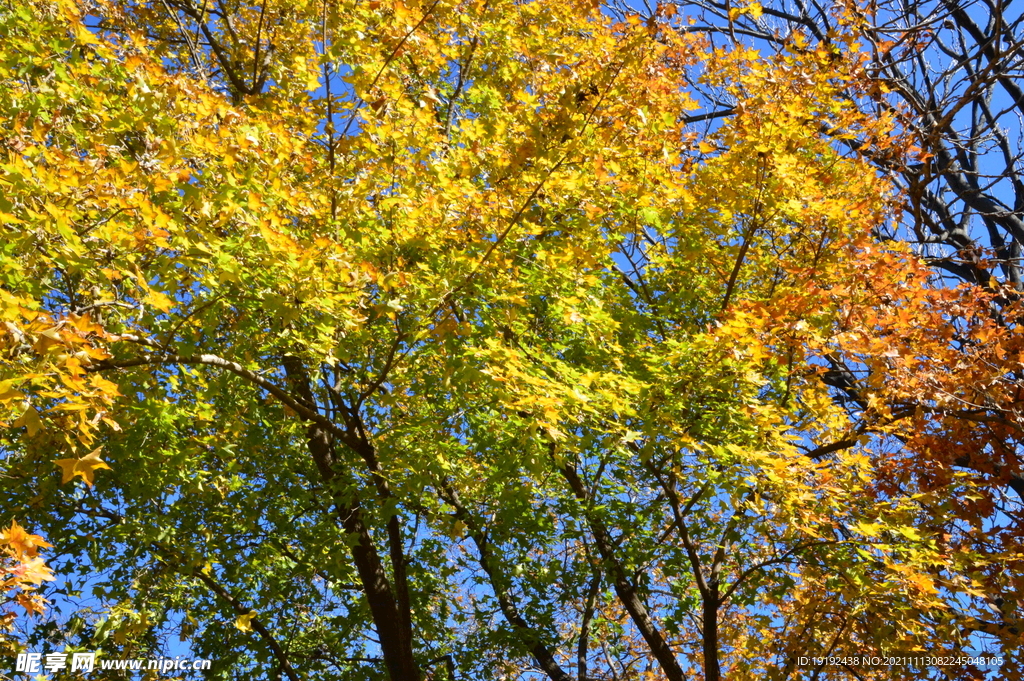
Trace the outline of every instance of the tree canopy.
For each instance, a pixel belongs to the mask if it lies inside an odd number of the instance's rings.
[[[977,242],[971,271],[1000,272],[951,282],[935,275],[954,260],[918,250],[897,235],[938,232],[942,217],[929,198],[893,181],[936,156],[889,97],[871,22],[879,15],[855,4],[828,5],[815,30],[769,30],[743,39],[782,10],[742,1],[721,8],[720,32],[681,2],[644,12],[585,0],[201,1],[34,0],[0,3],[0,538],[10,569],[28,589],[49,577],[35,547],[52,543],[50,563],[66,597],[86,594],[97,606],[9,638],[8,648],[43,643],[113,658],[158,657],[174,649],[213,661],[203,679],[984,679],[984,664],[900,664],[899,670],[860,660],[884,656],[999,657],[1007,679],[1019,673],[1024,336],[1010,246]],[[940,216],[937,223],[908,223],[904,206]],[[17,596],[23,607],[42,609],[30,592]]]

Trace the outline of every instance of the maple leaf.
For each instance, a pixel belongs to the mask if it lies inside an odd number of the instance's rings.
[[[103,469],[112,470],[106,463],[99,458],[101,447],[94,450],[85,456],[78,459],[61,459],[53,462],[60,467],[63,475],[62,480],[62,484],[67,483],[77,476],[81,476],[90,487],[93,486],[96,470]]]
[[[39,547],[49,547],[53,546],[39,536],[29,533],[15,521],[12,520],[11,527],[0,533],[0,547],[5,544],[11,548],[17,556],[23,556],[27,558],[33,558],[37,555]]]
[[[18,565],[11,570],[11,574],[20,582],[24,585],[28,583],[37,585],[45,581],[55,581],[52,569],[45,565],[44,559],[36,557],[28,560]]]
[[[16,595],[14,600],[30,614],[41,615],[45,612],[45,604],[50,601],[38,595],[23,592]]]

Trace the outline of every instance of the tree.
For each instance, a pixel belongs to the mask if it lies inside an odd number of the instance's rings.
[[[933,270],[917,270],[913,277],[931,291],[922,299],[901,284],[902,268],[876,289],[887,313],[872,322],[895,332],[864,340],[850,357],[836,344],[825,354],[836,395],[862,420],[861,431],[872,431],[878,415],[864,406],[886,404],[889,411],[883,415],[889,447],[875,450],[879,466],[909,483],[906,493],[945,485],[953,475],[974,478],[979,487],[953,500],[951,509],[937,507],[930,513],[936,523],[957,519],[948,529],[953,552],[961,551],[982,592],[974,614],[997,616],[979,629],[998,636],[1019,634],[1020,621],[1007,604],[1020,601],[1019,585],[1006,581],[1007,564],[986,571],[988,548],[1019,543],[1021,528],[1019,509],[1024,490],[1021,450],[1020,392],[1022,375],[1015,354],[1020,289],[1019,254],[1021,203],[1019,113],[1023,99],[1016,77],[1021,67],[1021,12],[1012,2],[877,2],[867,3],[772,2],[744,4],[695,1],[675,4],[681,17],[700,17],[685,26],[716,41],[782,51],[795,43],[832,59],[836,33],[852,25],[867,50],[868,90],[848,89],[843,95],[862,110],[892,120],[895,128],[885,137],[836,138],[838,144],[870,162],[901,191],[899,222],[878,229],[876,236],[888,249],[894,241],[909,245]],[[723,114],[731,111],[729,99],[714,91]],[[666,5],[647,12],[666,14]]]
[[[988,300],[933,291],[910,252],[874,248],[869,236],[887,221],[891,191],[866,160],[837,152],[834,140],[884,137],[890,121],[861,110],[842,93],[870,88],[852,32],[834,33],[834,49],[814,51],[795,41],[780,55],[720,48],[659,18],[610,17],[591,2],[259,3],[166,1],[145,3],[38,1],[3,8],[0,108],[4,113],[2,399],[6,410],[4,504],[41,526],[93,580],[109,614],[68,641],[118,658],[157,653],[172,630],[214,666],[208,678],[590,678],[782,678],[827,674],[886,679],[885,668],[808,669],[801,656],[960,651],[977,596],[971,557],[951,551],[933,512],[983,488],[975,478],[889,493],[872,453],[885,436],[904,437],[904,366],[877,364],[880,388],[869,396],[849,369],[847,398],[875,402],[852,412],[830,395],[847,361],[874,367],[875,347],[895,334],[942,372],[949,338],[911,335],[912,324]],[[698,108],[697,93],[706,86],[730,93],[730,116]],[[1010,546],[989,549],[988,560],[1019,560]],[[1009,633],[1000,632],[1011,665],[1019,654]],[[722,125],[701,135],[691,126],[712,118]]]
[[[757,4],[754,12],[734,3],[697,0],[678,4],[688,15],[702,18],[693,30],[703,30],[727,40],[747,40],[780,47],[799,34],[807,46],[827,49],[843,26],[844,17],[856,16],[860,35],[870,56],[869,71],[875,82],[874,98],[858,98],[862,105],[883,115],[892,115],[900,133],[916,146],[911,156],[892,152],[892,148],[867,146],[864,150],[879,168],[901,188],[906,204],[902,232],[884,235],[918,245],[923,256],[936,267],[959,280],[985,284],[993,277],[1020,286],[1019,258],[1021,190],[1018,116],[1024,98],[1014,76],[1021,70],[1021,14],[1012,2],[986,0],[971,2],[900,0],[868,3],[772,2]]]
[[[906,242],[942,276],[942,287],[971,282],[998,294],[990,300],[997,307],[1016,300],[1021,280],[1019,269],[1020,214],[1024,199],[1024,184],[1020,182],[1019,113],[1024,98],[1014,76],[1021,68],[1021,15],[1012,9],[1013,2],[910,1],[859,3],[779,2],[741,4],[698,1],[677,3],[683,16],[700,16],[688,29],[712,35],[714,40],[744,42],[778,50],[794,42],[831,56],[836,32],[852,24],[868,51],[867,73],[872,83],[867,91],[852,89],[844,93],[862,109],[892,120],[895,128],[884,138],[862,137],[840,141],[869,161],[900,190],[903,211],[898,225],[878,229],[879,240]],[[997,483],[1010,486],[1020,498],[1024,492],[1018,454]],[[957,463],[965,468],[991,467],[984,457],[965,458]],[[728,101],[720,103],[724,115],[731,111]]]

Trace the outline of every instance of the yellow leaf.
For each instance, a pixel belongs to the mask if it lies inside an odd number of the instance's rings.
[[[118,385],[108,380],[97,374],[95,374],[89,378],[89,383],[98,390],[110,396],[120,396]]]
[[[901,527],[893,529],[895,532],[911,540],[918,541],[922,539],[922,537],[918,530],[912,527]]]
[[[908,580],[919,590],[926,593],[933,594],[937,593],[937,589],[933,580],[928,575],[922,574],[917,574],[908,576]]]
[[[42,426],[38,413],[33,407],[29,407],[12,425],[16,427],[26,426],[29,435],[34,436],[38,433]]]
[[[0,384],[0,404],[6,404],[18,400],[23,399],[25,395],[21,392],[10,387],[11,381],[6,381]]]
[[[248,632],[252,631],[251,620],[256,616],[256,612],[249,612],[238,617],[233,625],[242,632]]]
[[[457,520],[454,524],[452,529],[449,535],[453,540],[457,540],[461,538],[465,532],[466,524],[461,520]]]
[[[75,27],[76,37],[80,45],[99,44],[99,42],[94,34],[85,26],[80,24]]]
[[[46,352],[49,348],[62,342],[58,327],[52,327],[41,332],[33,348],[36,352],[42,353]]]
[[[94,450],[85,456],[79,459],[66,459],[56,460],[55,464],[59,466],[62,470],[63,477],[62,485],[72,480],[77,476],[81,476],[90,487],[93,486],[96,471],[100,469],[112,470],[108,465],[99,458],[101,447]]]
[[[145,300],[146,303],[165,313],[170,311],[174,306],[174,301],[169,297],[163,293],[155,290],[150,290]]]
[[[878,523],[861,522],[854,525],[853,528],[866,537],[875,537],[880,533],[882,526]]]

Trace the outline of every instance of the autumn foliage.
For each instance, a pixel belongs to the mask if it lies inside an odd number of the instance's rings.
[[[12,604],[30,615],[44,614],[46,600],[34,592],[46,581],[54,581],[52,570],[45,565],[45,561],[39,554],[39,549],[52,546],[40,537],[29,533],[15,521],[12,521],[10,526],[0,533],[0,596],[4,609],[0,611],[0,646],[7,648],[9,641],[7,636],[17,616],[16,611],[6,608]]]
[[[857,36],[863,12],[838,3],[828,43],[795,34],[778,54],[709,40],[668,5],[646,21],[573,0],[308,2],[37,0],[0,6],[0,384],[1,504],[77,559],[55,566],[64,577],[86,577],[102,610],[50,638],[111,657],[159,656],[168,634],[214,665],[207,678],[330,679],[516,678],[595,679],[982,678],[977,666],[812,666],[800,658],[992,653],[1011,677],[1020,665],[1020,433],[1024,344],[1017,291],[995,285],[944,287],[908,247],[875,238],[896,216],[896,192],[867,160],[866,150],[907,157],[914,143],[854,103],[877,92]],[[48,577],[16,523],[4,536],[24,582]],[[761,16],[758,3],[738,3],[737,13]]]

